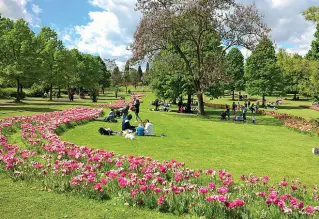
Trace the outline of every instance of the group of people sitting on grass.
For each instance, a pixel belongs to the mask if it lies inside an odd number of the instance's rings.
[[[123,135],[130,134],[141,136],[155,136],[153,128],[153,125],[148,119],[143,122],[139,115],[140,101],[136,98],[134,98],[131,107],[129,106],[128,105],[115,111],[112,107],[108,115],[104,120],[106,122],[117,122],[116,118],[121,118],[122,122],[121,124],[122,126],[122,131]],[[133,117],[130,113],[129,115],[129,110],[134,111],[136,119],[136,122],[140,121],[139,125],[137,127],[130,124],[130,120],[131,121]]]
[[[155,136],[153,128],[153,125],[148,119],[143,122],[140,122],[138,126],[136,127],[130,124],[130,120],[132,119],[132,115],[130,114],[128,115],[123,117],[122,122],[122,132],[127,132],[135,133],[139,136]]]
[[[258,100],[255,106],[254,102],[252,105],[250,101],[244,101],[246,102],[242,105],[240,105],[239,101],[237,105],[234,101],[232,105],[232,110],[234,114],[234,116],[233,120],[236,121],[241,121],[246,122],[247,118],[247,111],[250,110],[253,115],[252,118],[252,122],[255,123],[256,123],[256,119],[254,115],[254,113],[258,111],[259,107],[259,102]],[[226,104],[226,110],[221,113],[221,120],[230,120],[230,109],[229,105]],[[236,112],[240,111],[239,112],[239,113]]]

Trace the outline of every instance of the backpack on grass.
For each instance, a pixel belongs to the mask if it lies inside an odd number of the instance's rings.
[[[113,133],[113,132],[110,128],[106,128],[100,127],[99,130],[98,130],[101,135],[112,135]]]

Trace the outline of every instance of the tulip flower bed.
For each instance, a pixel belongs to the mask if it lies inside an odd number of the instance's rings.
[[[318,124],[312,123],[314,122],[309,122],[303,118],[294,116],[284,113],[278,113],[274,111],[269,111],[261,110],[260,112],[264,114],[265,115],[270,115],[281,120],[285,125],[286,126],[293,129],[304,132],[315,133],[319,134],[319,129]]]
[[[299,105],[299,107],[306,108],[314,110],[319,111],[319,106],[315,106],[305,105]]]
[[[88,197],[102,199],[120,197],[124,204],[135,206],[142,206],[164,212],[169,212],[180,215],[185,214],[200,216],[223,218],[268,218],[297,217],[304,215],[319,217],[318,188],[309,189],[298,180],[288,181],[284,178],[280,183],[271,184],[268,177],[243,176],[237,180],[233,178],[232,174],[224,170],[194,170],[186,168],[184,164],[175,160],[160,162],[149,157],[135,156],[125,156],[104,150],[85,147],[62,141],[57,134],[73,126],[92,120],[100,115],[102,109],[92,108],[74,108],[69,110],[25,117],[14,117],[0,120],[0,166],[14,180],[25,180],[33,182],[44,189],[59,192],[67,192],[81,194]],[[25,145],[24,149],[17,145],[8,144],[7,136],[21,128],[21,137]]]
[[[94,107],[100,107],[109,108],[107,107],[111,108],[118,109],[126,106],[130,104],[130,102],[123,100],[117,100],[113,103],[105,104],[95,104]]]

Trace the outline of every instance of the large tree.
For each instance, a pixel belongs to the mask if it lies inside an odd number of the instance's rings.
[[[159,98],[171,100],[174,103],[176,103],[176,99],[184,94],[188,95],[188,101],[191,102],[191,98],[194,93],[193,87],[191,81],[184,72],[186,71],[185,65],[181,58],[176,54],[164,51],[160,52],[154,59],[152,63],[152,78],[151,83],[152,87],[156,94]]]
[[[300,90],[300,83],[309,72],[309,61],[297,54],[291,54],[284,50],[285,49],[280,49],[278,53],[277,54],[277,62],[283,74],[283,79],[284,91],[287,93],[294,94],[294,98],[292,99],[296,100],[296,97]]]
[[[112,72],[111,79],[112,86],[116,87],[120,85],[122,82],[122,76],[118,66],[115,66],[115,67]]]
[[[263,106],[265,102],[265,96],[270,95],[276,90],[281,90],[282,80],[283,79],[281,70],[277,64],[275,49],[272,41],[268,38],[264,37],[253,52],[250,57],[246,60],[245,71],[246,85],[246,89],[250,95],[258,95],[262,96],[263,102]]]
[[[142,82],[143,74],[143,72],[141,67],[139,64],[138,71],[138,82]]]
[[[187,73],[191,78],[193,84],[197,94],[200,114],[204,114],[204,110],[203,93],[205,89],[223,78],[223,60],[225,51],[229,48],[236,45],[252,48],[262,35],[268,31],[265,25],[261,22],[261,18],[254,5],[245,6],[237,3],[233,0],[195,0],[191,1],[179,0],[137,0],[137,8],[143,15],[134,37],[134,41],[132,45],[134,59],[143,59],[145,56],[150,57],[158,53],[159,50],[164,50],[176,52],[181,57],[185,64],[187,69]],[[212,38],[219,42],[218,46],[212,46],[209,51],[207,45]]]
[[[244,57],[241,52],[238,48],[232,48],[226,56],[226,67],[227,67],[226,71],[226,75],[228,78],[228,87],[231,89],[232,93],[232,100],[234,100],[235,89],[236,90],[243,90],[245,85],[244,74]]]
[[[129,60],[128,60],[125,65],[123,76],[123,82],[126,90],[126,94],[128,91],[128,87],[131,81],[130,72],[130,64]]]
[[[41,68],[43,79],[47,86],[49,86],[50,94],[49,98],[52,102],[53,86],[58,86],[63,73],[63,71],[58,71],[56,68],[58,67],[57,62],[58,60],[56,59],[59,54],[62,54],[63,46],[62,41],[58,40],[58,36],[55,31],[48,27],[42,27],[40,32],[37,36],[38,50],[38,54],[42,61]]]
[[[30,29],[27,22],[22,19],[20,19],[14,22],[12,20],[5,18],[1,18],[0,27],[0,72],[5,81],[10,82],[15,82],[17,87],[17,92],[16,101],[20,103],[21,96],[21,92],[22,84],[27,81],[31,80],[33,75],[37,68],[37,64],[36,55],[34,33]]]
[[[145,74],[144,72],[143,79],[143,84],[145,85],[149,85],[151,82],[151,72],[149,62],[147,62],[146,67]]]

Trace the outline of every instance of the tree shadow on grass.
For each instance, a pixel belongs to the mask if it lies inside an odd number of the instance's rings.
[[[0,107],[0,112],[8,112],[6,111],[13,112],[11,111],[18,112],[26,112],[24,111],[33,112],[49,112],[58,111],[57,109],[47,108],[42,108],[38,107],[40,108],[28,107],[22,107],[16,106],[18,107],[13,107],[9,106],[11,107]]]
[[[288,105],[280,105],[282,106],[278,106],[278,109],[288,110],[289,109],[308,109],[304,107],[303,107]]]
[[[243,124],[257,125],[278,126],[282,126],[285,124],[284,123],[280,121],[280,120],[270,116],[266,116],[261,114],[254,114],[255,117],[257,122],[254,124],[252,121],[252,116],[254,116],[250,113],[247,113],[247,120],[246,122],[240,121],[234,121],[234,115],[231,111],[230,120],[221,120],[221,113],[225,110],[221,109],[215,109],[211,108],[205,111],[205,116],[199,116],[196,114],[187,114],[179,113],[176,111],[172,113],[168,114],[174,117],[181,118],[198,118],[202,120],[203,121],[207,121],[212,122],[210,121],[221,123],[228,123]],[[236,115],[241,115],[241,113],[237,111]]]

